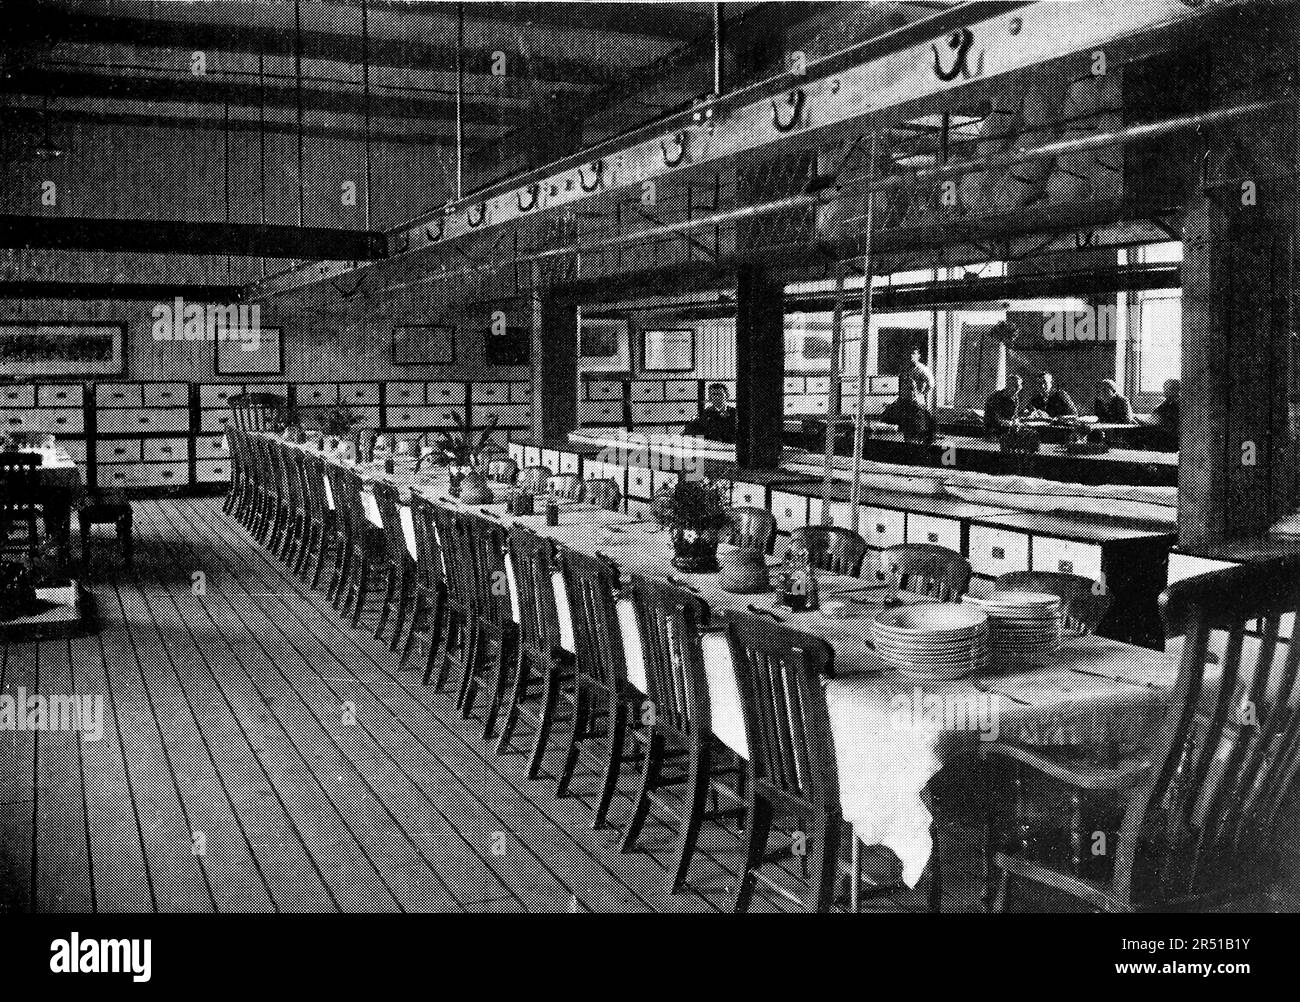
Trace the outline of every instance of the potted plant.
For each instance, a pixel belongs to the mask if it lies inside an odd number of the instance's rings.
[[[704,479],[680,478],[670,492],[662,495],[660,516],[670,531],[675,553],[673,565],[688,574],[718,571],[717,551],[721,532],[730,526],[731,519],[721,485]]]
[[[467,504],[486,504],[492,502],[492,494],[479,470],[490,443],[491,435],[498,423],[498,418],[494,415],[485,427],[476,431],[460,412],[449,412],[455,428],[439,430],[438,460],[448,467],[451,484],[449,492]]]

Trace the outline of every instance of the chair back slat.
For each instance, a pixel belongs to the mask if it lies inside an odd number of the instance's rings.
[[[583,501],[584,483],[579,474],[566,473],[549,476],[546,483],[546,493],[556,498],[578,502]]]
[[[520,603],[520,633],[523,644],[535,657],[550,658],[559,644],[558,613],[551,576],[554,563],[552,542],[518,525],[513,525],[509,531],[510,552]]]
[[[849,576],[858,576],[868,548],[866,541],[858,533],[837,526],[802,526],[791,532],[790,548],[802,545],[807,549],[811,564],[816,568],[831,573]]]
[[[466,514],[470,538],[474,545],[476,574],[477,608],[481,616],[491,625],[500,627],[513,619],[505,564],[508,547],[508,531],[504,525],[492,519]]]
[[[629,591],[642,644],[647,685],[656,723],[686,736],[711,731],[711,706],[701,644],[701,632],[710,622],[710,608],[706,602],[690,592],[659,580],[633,574]]]
[[[561,547],[556,555],[563,573],[574,631],[576,662],[580,672],[620,694],[627,688],[626,657],[614,599],[619,586],[619,571],[608,560]]]
[[[549,479],[552,475],[549,468],[541,466],[530,466],[521,470],[516,480],[516,486],[530,494],[537,495],[544,493]]]
[[[485,471],[488,480],[499,483],[513,484],[518,476],[519,468],[514,460],[506,458],[492,459],[486,464]]]
[[[283,397],[275,394],[257,393],[245,393],[230,397],[229,402],[235,425],[243,430],[252,431],[277,430],[284,426],[287,410],[287,400]]]
[[[1094,633],[1103,621],[1112,604],[1112,596],[1109,591],[1101,588],[1098,582],[1083,576],[1059,572],[1029,571],[1014,571],[999,576],[994,583],[994,591],[1037,591],[1058,596],[1061,600],[1063,626],[1069,632],[1080,635]]]
[[[446,578],[445,558],[442,553],[434,526],[434,505],[420,494],[412,493],[410,504],[412,522],[416,543],[417,580],[420,586],[430,591],[444,585]]]
[[[377,481],[371,484],[383,530],[389,559],[395,565],[402,565],[409,556],[405,533],[402,527],[400,512],[401,501],[399,491],[393,484],[386,481]]]
[[[767,509],[745,506],[730,508],[731,524],[728,535],[728,541],[732,545],[747,549],[754,549],[764,553],[770,552],[775,539],[777,528],[775,518]]]
[[[822,679],[832,671],[834,655],[829,645],[822,639],[749,614],[727,612],[726,633],[733,660],[750,747],[750,760],[755,782],[784,797],[801,801],[810,808],[839,810],[837,769]]]
[[[935,544],[904,544],[886,549],[882,555],[882,566],[887,576],[890,595],[902,590],[923,595],[942,602],[957,602],[966,594],[972,572],[971,565],[960,553]]]

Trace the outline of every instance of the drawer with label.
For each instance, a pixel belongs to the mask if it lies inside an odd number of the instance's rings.
[[[160,462],[184,462],[188,460],[189,450],[188,440],[181,438],[148,438],[143,440],[142,451],[142,457],[145,463]]]
[[[589,381],[586,385],[586,399],[596,401],[623,401],[623,386],[620,382],[606,381]]]
[[[391,382],[386,385],[386,399],[389,406],[401,405],[406,406],[423,406],[425,402],[425,384],[417,382]]]
[[[200,483],[207,483],[228,482],[231,477],[230,465],[228,460],[216,459],[204,459],[196,461],[195,467],[195,480]]]
[[[660,401],[664,399],[664,390],[663,383],[659,381],[633,381],[630,385],[630,394],[629,399],[634,403],[641,403],[653,401]]]
[[[37,390],[37,403],[43,407],[82,407],[84,402],[84,391],[82,385],[68,384],[38,385]]]
[[[512,441],[507,446],[507,455],[512,460],[521,468],[525,465],[524,457],[526,448],[523,443]]]
[[[199,404],[201,408],[219,408],[228,406],[230,398],[240,395],[243,391],[243,387],[239,385],[229,384],[200,385],[199,390]]]
[[[829,394],[830,390],[830,376],[806,377],[804,392],[811,395],[816,394],[816,395]]]
[[[906,528],[907,542],[937,545],[961,553],[962,526],[960,521],[913,513],[908,513]]]
[[[775,519],[778,531],[789,532],[794,528],[806,526],[808,522],[809,499],[803,496],[773,490],[771,496],[771,511]]]
[[[752,507],[762,509],[767,509],[767,490],[765,486],[737,481],[733,483],[731,501],[733,507]]]
[[[475,404],[504,404],[510,401],[510,387],[508,383],[493,382],[473,383],[471,389],[471,401]]]
[[[859,532],[870,546],[881,549],[903,544],[905,540],[905,513],[891,509],[864,507],[861,516]]]
[[[100,486],[116,487],[156,487],[179,486],[188,483],[188,464],[125,464],[123,465],[106,465],[98,468],[97,481]]]
[[[899,389],[899,377],[895,375],[882,376],[876,375],[871,377],[870,391],[874,394],[882,395],[897,396]]]
[[[0,406],[25,408],[34,407],[36,403],[36,388],[31,385],[6,385],[0,387]]]
[[[670,401],[698,401],[699,397],[698,386],[694,380],[671,380],[664,383],[664,399]]]
[[[540,464],[555,473],[560,473],[559,452],[553,449],[542,449],[540,452]]]
[[[531,406],[527,404],[475,404],[472,408],[472,420],[475,428],[484,428],[495,417],[500,428],[525,428],[531,423]]]
[[[633,466],[628,468],[626,491],[627,496],[647,500],[652,499],[654,491],[654,472],[647,468]]]
[[[0,430],[15,431],[45,432],[60,435],[80,434],[84,432],[84,415],[82,410],[74,408],[27,408],[23,409],[0,411]]]
[[[581,469],[581,457],[577,453],[561,451],[559,454],[559,472],[564,473],[579,473]]]
[[[694,402],[675,402],[660,401],[656,402],[634,403],[631,406],[631,415],[634,424],[683,424],[698,418],[698,404]]]
[[[144,407],[187,407],[189,402],[189,392],[188,385],[184,383],[158,383],[154,384],[144,384],[143,389]]]
[[[98,407],[141,407],[144,403],[142,387],[138,384],[100,383],[95,388],[95,402]]]
[[[979,525],[971,525],[969,533],[968,558],[975,573],[995,578],[1005,573],[1029,570],[1029,537],[1023,534]]]
[[[1065,540],[1042,536],[1033,536],[1031,552],[1032,570],[1068,573],[1100,581],[1102,572],[1102,549],[1099,545]]]
[[[295,398],[298,406],[318,406],[334,404],[338,402],[338,387],[333,384],[299,384],[295,391]]]
[[[579,403],[578,412],[580,424],[621,424],[623,420],[623,402],[614,403],[595,401],[584,401]]]
[[[195,439],[195,459],[224,459],[229,455],[224,436],[201,435]]]
[[[510,401],[518,403],[528,403],[532,401],[532,387],[530,383],[526,382],[514,382],[510,384]]]
[[[451,411],[444,407],[387,407],[385,414],[386,426],[392,428],[439,428],[454,426],[454,421]]]
[[[448,404],[463,405],[466,401],[466,384],[457,382],[431,382],[426,385],[426,402],[431,405]]]
[[[379,406],[379,388],[377,384],[368,383],[339,384],[339,399],[342,404],[353,406]]]
[[[218,432],[233,424],[232,414],[229,409],[212,409],[200,411],[200,432]]]
[[[791,394],[800,394],[804,393],[805,383],[804,377],[792,376],[786,376],[784,379],[784,393],[788,395]]]
[[[672,488],[677,484],[681,477],[681,473],[670,471],[653,471],[652,484],[654,495],[667,488]],[[631,475],[631,471],[629,471],[629,479]]]
[[[523,468],[536,467],[541,466],[541,450],[538,446],[526,445],[523,451]]]
[[[97,416],[98,431],[105,433],[154,432],[187,432],[189,427],[189,411],[184,409],[108,408],[99,410]]]
[[[821,416],[827,414],[829,410],[829,399],[827,395],[816,395],[806,394],[801,396],[794,396],[785,398],[785,413],[790,416],[808,415],[813,416]]]
[[[97,462],[102,464],[109,463],[139,463],[142,458],[142,445],[139,439],[100,439],[95,444],[95,450]]]

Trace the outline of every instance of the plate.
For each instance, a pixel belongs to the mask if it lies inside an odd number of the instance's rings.
[[[976,630],[986,626],[988,618],[982,611],[951,603],[919,603],[885,610],[877,614],[873,624],[883,630],[907,635],[962,632]]]

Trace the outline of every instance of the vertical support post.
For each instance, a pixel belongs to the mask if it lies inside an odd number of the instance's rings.
[[[875,177],[878,146],[878,137],[874,132],[871,138],[868,168],[868,187],[865,226],[863,237],[863,262],[862,325],[859,356],[859,377],[856,413],[854,423],[853,465],[850,489],[850,509],[851,529],[856,532],[859,526],[859,503],[861,495],[860,477],[865,435],[865,404],[868,375],[874,268],[873,247],[875,217],[875,192],[871,190]]]
[[[737,464],[743,467],[757,469],[775,469],[782,458],[782,437],[784,421],[784,288],[760,269],[746,265],[737,271],[736,361],[737,365]]]
[[[565,439],[577,426],[578,355],[578,307],[576,303],[557,298],[554,294],[541,288],[534,265],[534,280],[531,291],[531,329],[532,435],[535,441]]]
[[[464,87],[464,56],[465,34],[464,3],[458,0],[457,5],[456,89],[455,107],[456,111],[455,133],[456,137],[456,198],[460,201],[464,196],[464,140],[463,117]]]
[[[725,83],[724,69],[725,47],[723,6],[722,2],[715,2],[713,6],[714,65],[713,70],[713,88],[714,94],[721,97]]]
[[[822,488],[822,524],[827,525],[831,524],[829,508],[834,450],[839,433],[842,410],[841,356],[843,352],[843,329],[845,266],[842,261],[837,261],[835,268],[835,296],[832,316],[830,384],[825,430],[823,477]]]

